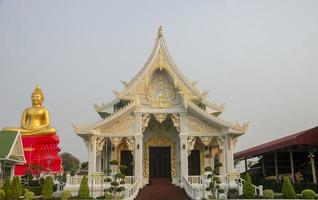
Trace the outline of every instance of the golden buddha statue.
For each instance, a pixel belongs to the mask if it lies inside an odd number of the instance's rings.
[[[32,107],[26,108],[23,112],[22,118],[21,121],[21,127],[19,128],[5,128],[2,130],[13,131],[19,131],[24,135],[32,135],[51,134],[55,134],[56,130],[55,129],[50,127],[50,119],[48,110],[44,107],[42,107],[42,104],[44,100],[44,96],[41,89],[40,89],[39,85],[37,85],[31,96],[32,103]]]

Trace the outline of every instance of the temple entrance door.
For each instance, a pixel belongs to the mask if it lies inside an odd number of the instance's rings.
[[[171,178],[171,154],[170,147],[149,147],[149,178]]]

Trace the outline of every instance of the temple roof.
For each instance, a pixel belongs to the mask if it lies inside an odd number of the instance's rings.
[[[4,160],[23,163],[25,162],[25,159],[23,151],[21,136],[19,132],[11,131],[0,131],[0,160]]]
[[[224,105],[219,105],[213,102],[210,102],[207,98],[208,91],[202,91],[197,87],[197,83],[186,78],[173,61],[171,56],[167,49],[167,45],[163,36],[163,28],[160,26],[153,50],[149,58],[137,75],[128,82],[122,81],[124,88],[121,92],[114,91],[116,98],[109,102],[98,105],[95,104],[95,109],[101,116],[105,116],[100,121],[84,125],[73,126],[76,133],[83,134],[92,133],[92,130],[104,126],[113,121],[117,118],[130,112],[133,112],[135,107],[139,108],[140,104],[138,95],[145,93],[145,89],[149,84],[151,76],[158,71],[163,71],[171,77],[173,86],[176,90],[176,93],[182,97],[182,104],[185,110],[189,109],[216,126],[221,127],[229,128],[229,133],[238,135],[243,134],[248,130],[248,123],[241,125],[228,122],[219,118],[218,115],[224,111]],[[118,110],[116,110],[122,106],[117,106],[117,104],[121,104],[122,101],[126,101],[124,107]],[[106,115],[101,115],[102,113]]]
[[[94,104],[95,108],[97,112],[102,112],[109,108],[120,100],[120,99],[131,100],[133,99],[136,92],[139,83],[143,81],[148,81],[150,75],[153,71],[157,69],[164,70],[168,71],[173,78],[176,86],[181,93],[185,93],[190,99],[195,99],[199,100],[208,107],[212,109],[212,113],[216,113],[220,114],[224,109],[224,105],[219,105],[214,102],[211,102],[207,99],[208,91],[201,91],[197,86],[197,81],[191,81],[182,73],[174,62],[167,48],[165,40],[163,36],[163,29],[161,25],[158,31],[158,35],[156,39],[154,47],[150,56],[145,64],[139,72],[129,81],[121,81],[124,86],[123,90],[119,92],[117,91],[113,91],[117,97],[108,103],[104,103],[100,105]]]

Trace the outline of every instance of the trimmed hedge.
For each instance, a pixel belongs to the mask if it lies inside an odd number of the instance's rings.
[[[89,192],[88,181],[88,180],[86,176],[84,176],[81,180],[80,187],[78,193],[78,198],[81,199],[85,199],[89,198],[90,195],[89,194],[90,190]]]
[[[41,195],[42,187],[43,186],[26,186],[24,187],[35,194],[35,196],[37,196]]]
[[[24,198],[22,199],[27,200],[32,200],[34,198],[35,194],[32,192],[27,192],[24,194]]]
[[[0,189],[0,200],[4,200],[5,198],[5,194],[4,190]]]
[[[71,191],[67,190],[63,190],[65,191],[62,191],[61,196],[61,200],[66,200],[71,198]]]
[[[290,181],[289,177],[284,177],[284,180],[282,189],[283,197],[286,199],[294,199],[296,198],[296,194],[294,189]]]
[[[243,186],[243,194],[245,198],[250,199],[254,199],[255,197],[255,193],[254,189],[252,185],[251,179],[249,175],[250,174],[246,174],[244,180],[245,180]]]
[[[41,193],[42,197],[45,199],[49,199],[53,197],[53,178],[50,176],[46,177],[45,179]]]
[[[301,194],[302,198],[305,199],[315,199],[316,197],[316,195],[314,191],[309,189],[305,189],[307,190],[303,190]]]
[[[280,193],[282,190],[283,182],[277,182],[273,180],[266,180],[264,179],[260,181],[260,186],[261,184],[264,188],[265,189],[270,189],[277,193]],[[299,183],[292,183],[293,186],[296,193],[299,194],[304,190],[306,189],[310,189],[318,193],[318,184]]]
[[[263,192],[263,195],[265,199],[274,199],[275,195],[274,191],[269,189],[265,189]]]

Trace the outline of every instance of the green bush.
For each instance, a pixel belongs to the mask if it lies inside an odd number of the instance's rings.
[[[294,189],[290,181],[289,177],[284,177],[284,180],[282,190],[283,197],[286,199],[294,199],[296,198],[296,194]]]
[[[263,191],[263,195],[265,199],[274,199],[275,195],[274,191],[270,189],[266,189]]]
[[[251,179],[249,175],[250,174],[246,174],[244,180],[245,180],[243,186],[243,194],[246,199],[254,199],[255,197],[255,191],[252,184]]]
[[[121,175],[122,174],[126,175],[127,173],[127,169],[129,168],[125,165],[120,165],[119,169],[120,168]]]
[[[6,178],[5,180],[2,188],[5,194],[7,200],[10,195],[11,191],[10,190],[10,186],[11,182],[10,178]]]
[[[26,186],[24,187],[35,194],[35,196],[37,196],[41,195],[42,187],[43,186]]]
[[[211,172],[212,171],[212,167],[208,166],[206,167],[205,168],[206,173],[207,172]]]
[[[111,160],[110,163],[110,165],[118,165],[119,163],[119,161],[115,160]]]
[[[309,189],[306,189],[302,191],[301,195],[303,199],[315,199],[316,197],[316,195],[314,191]]]
[[[20,182],[20,178],[18,177],[13,177],[13,178],[10,184],[9,193],[6,195],[8,199],[19,199],[20,195],[22,195],[22,186]]]
[[[71,198],[71,191],[67,190],[63,190],[65,191],[62,191],[61,196],[61,200],[66,200]]]
[[[82,199],[86,199],[89,198],[89,192],[88,181],[86,176],[84,176],[81,180],[80,186],[78,194],[78,198]]]
[[[45,179],[42,189],[41,194],[44,199],[49,199],[53,197],[53,178],[51,176],[47,176]]]
[[[5,194],[4,190],[0,189],[0,200],[4,200],[5,198]]]
[[[238,199],[239,195],[239,192],[237,188],[231,188],[228,190],[227,197],[229,199]]]
[[[34,198],[35,194],[32,192],[26,192],[24,195],[24,200],[32,200]]]

